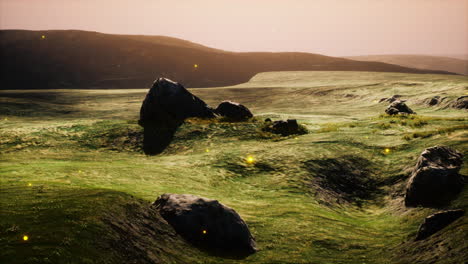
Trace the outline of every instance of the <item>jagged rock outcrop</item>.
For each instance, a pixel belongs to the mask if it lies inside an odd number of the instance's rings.
[[[448,210],[436,213],[426,217],[424,221],[419,228],[417,235],[415,240],[421,240],[426,238],[432,235],[441,230],[456,220],[464,215],[464,210],[460,209],[454,210]]]
[[[415,114],[415,112],[406,105],[404,101],[397,100],[390,104],[385,111],[388,115],[407,114]]]
[[[463,175],[458,174],[462,164],[462,154],[457,151],[445,146],[437,146],[426,149],[422,152],[413,171],[406,188],[405,203],[406,206],[440,206],[444,205],[454,198],[462,190],[464,183]]]
[[[163,194],[154,202],[153,206],[170,225],[184,238],[196,246],[222,256],[234,258],[243,258],[256,252],[255,241],[246,224],[234,210],[214,200],[187,194]]]
[[[211,118],[215,117],[213,110],[202,100],[192,94],[180,84],[165,78],[160,78],[156,80],[144,99],[140,112],[140,117],[139,124],[144,127],[144,150],[146,154],[157,154],[163,151],[170,143],[176,130],[183,122],[186,118],[191,117]]]
[[[398,99],[402,97],[402,95],[393,95],[392,97],[388,98],[381,98],[379,101],[379,103],[387,102],[389,103],[393,103],[393,102],[401,99]]]

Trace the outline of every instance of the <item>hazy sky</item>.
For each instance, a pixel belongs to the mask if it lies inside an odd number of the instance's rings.
[[[212,47],[234,51],[302,51],[336,56],[374,54],[468,54],[468,0],[0,0],[0,29],[81,29],[108,33],[164,35],[182,38]]]

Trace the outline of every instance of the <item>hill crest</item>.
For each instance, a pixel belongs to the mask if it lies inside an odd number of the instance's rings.
[[[266,52],[232,52],[215,49],[191,42],[175,38],[160,36],[126,35],[118,35],[76,30],[56,30],[38,31],[16,30],[1,30],[0,35],[1,69],[2,89],[93,88],[137,88],[148,87],[154,79],[161,76],[176,80],[188,87],[210,87],[234,85],[246,82],[259,72],[284,71],[361,71],[415,73],[449,73],[442,71],[414,69],[380,62],[365,62],[302,52],[282,52],[278,53]]]

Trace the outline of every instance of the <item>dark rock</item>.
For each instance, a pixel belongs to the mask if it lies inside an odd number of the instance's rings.
[[[464,215],[465,211],[461,209],[454,210],[448,210],[436,213],[426,217],[424,221],[419,228],[417,236],[414,240],[423,240],[441,230],[456,220]]]
[[[269,118],[267,118],[263,121],[266,122],[271,122],[273,121]]]
[[[392,103],[395,101],[400,100],[398,99],[402,97],[402,95],[393,95],[392,97],[388,98],[381,98],[379,101],[379,103],[385,102]]]
[[[163,194],[155,201],[154,205],[164,219],[183,237],[196,246],[222,256],[234,258],[243,258],[256,252],[255,242],[246,224],[234,210],[218,202],[218,201],[186,194]]]
[[[416,114],[403,102],[405,101],[401,101],[397,100],[399,101],[395,101],[389,105],[385,111],[386,113],[390,115],[405,114]]]
[[[439,104],[440,102],[440,96],[435,96],[431,98],[430,98],[427,103],[429,106],[433,106]]]
[[[163,151],[170,143],[176,130],[183,122],[186,118],[191,117],[211,118],[215,116],[212,109],[207,106],[206,103],[186,90],[182,85],[165,78],[160,78],[156,80],[144,99],[140,112],[140,117],[139,124],[144,127],[144,150],[146,154],[157,154]]]
[[[267,127],[267,131],[284,136],[295,134],[302,134],[302,132],[296,120],[294,119],[289,119],[286,121],[282,120],[278,121],[274,121],[271,126]]]
[[[228,101],[224,101],[216,108],[215,112],[220,115],[236,121],[239,121],[246,120],[253,117],[253,115],[249,109],[243,105],[235,102]]]
[[[420,156],[410,178],[406,188],[405,203],[406,206],[442,206],[457,196],[462,189],[464,184],[463,176],[459,174],[462,163],[462,154],[457,151],[445,146],[436,146],[424,150]]]
[[[458,98],[457,99],[454,103],[453,101],[453,107],[457,109],[468,109],[468,96],[462,96]]]

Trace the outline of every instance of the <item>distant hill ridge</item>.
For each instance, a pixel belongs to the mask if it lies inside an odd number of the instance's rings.
[[[361,61],[375,61],[380,62],[400,65],[406,67],[416,68],[421,69],[438,70],[447,71],[455,73],[464,75],[468,75],[468,55],[464,57],[466,59],[461,59],[462,55],[459,56],[460,58],[445,56],[416,55],[402,55],[396,54],[394,55],[372,55],[356,56],[344,57],[349,59]]]
[[[415,73],[436,73],[445,74],[450,72],[416,69],[378,62],[364,62],[309,53],[293,52],[272,53],[268,52],[232,52],[215,49],[191,42],[175,38],[162,36],[126,35],[117,35],[75,30],[49,30],[45,31],[3,30],[0,33],[1,89],[38,89],[61,88],[135,88],[148,87],[156,77],[163,76],[176,80],[188,87],[209,87],[233,85],[245,82],[259,72],[282,71],[361,71]]]

